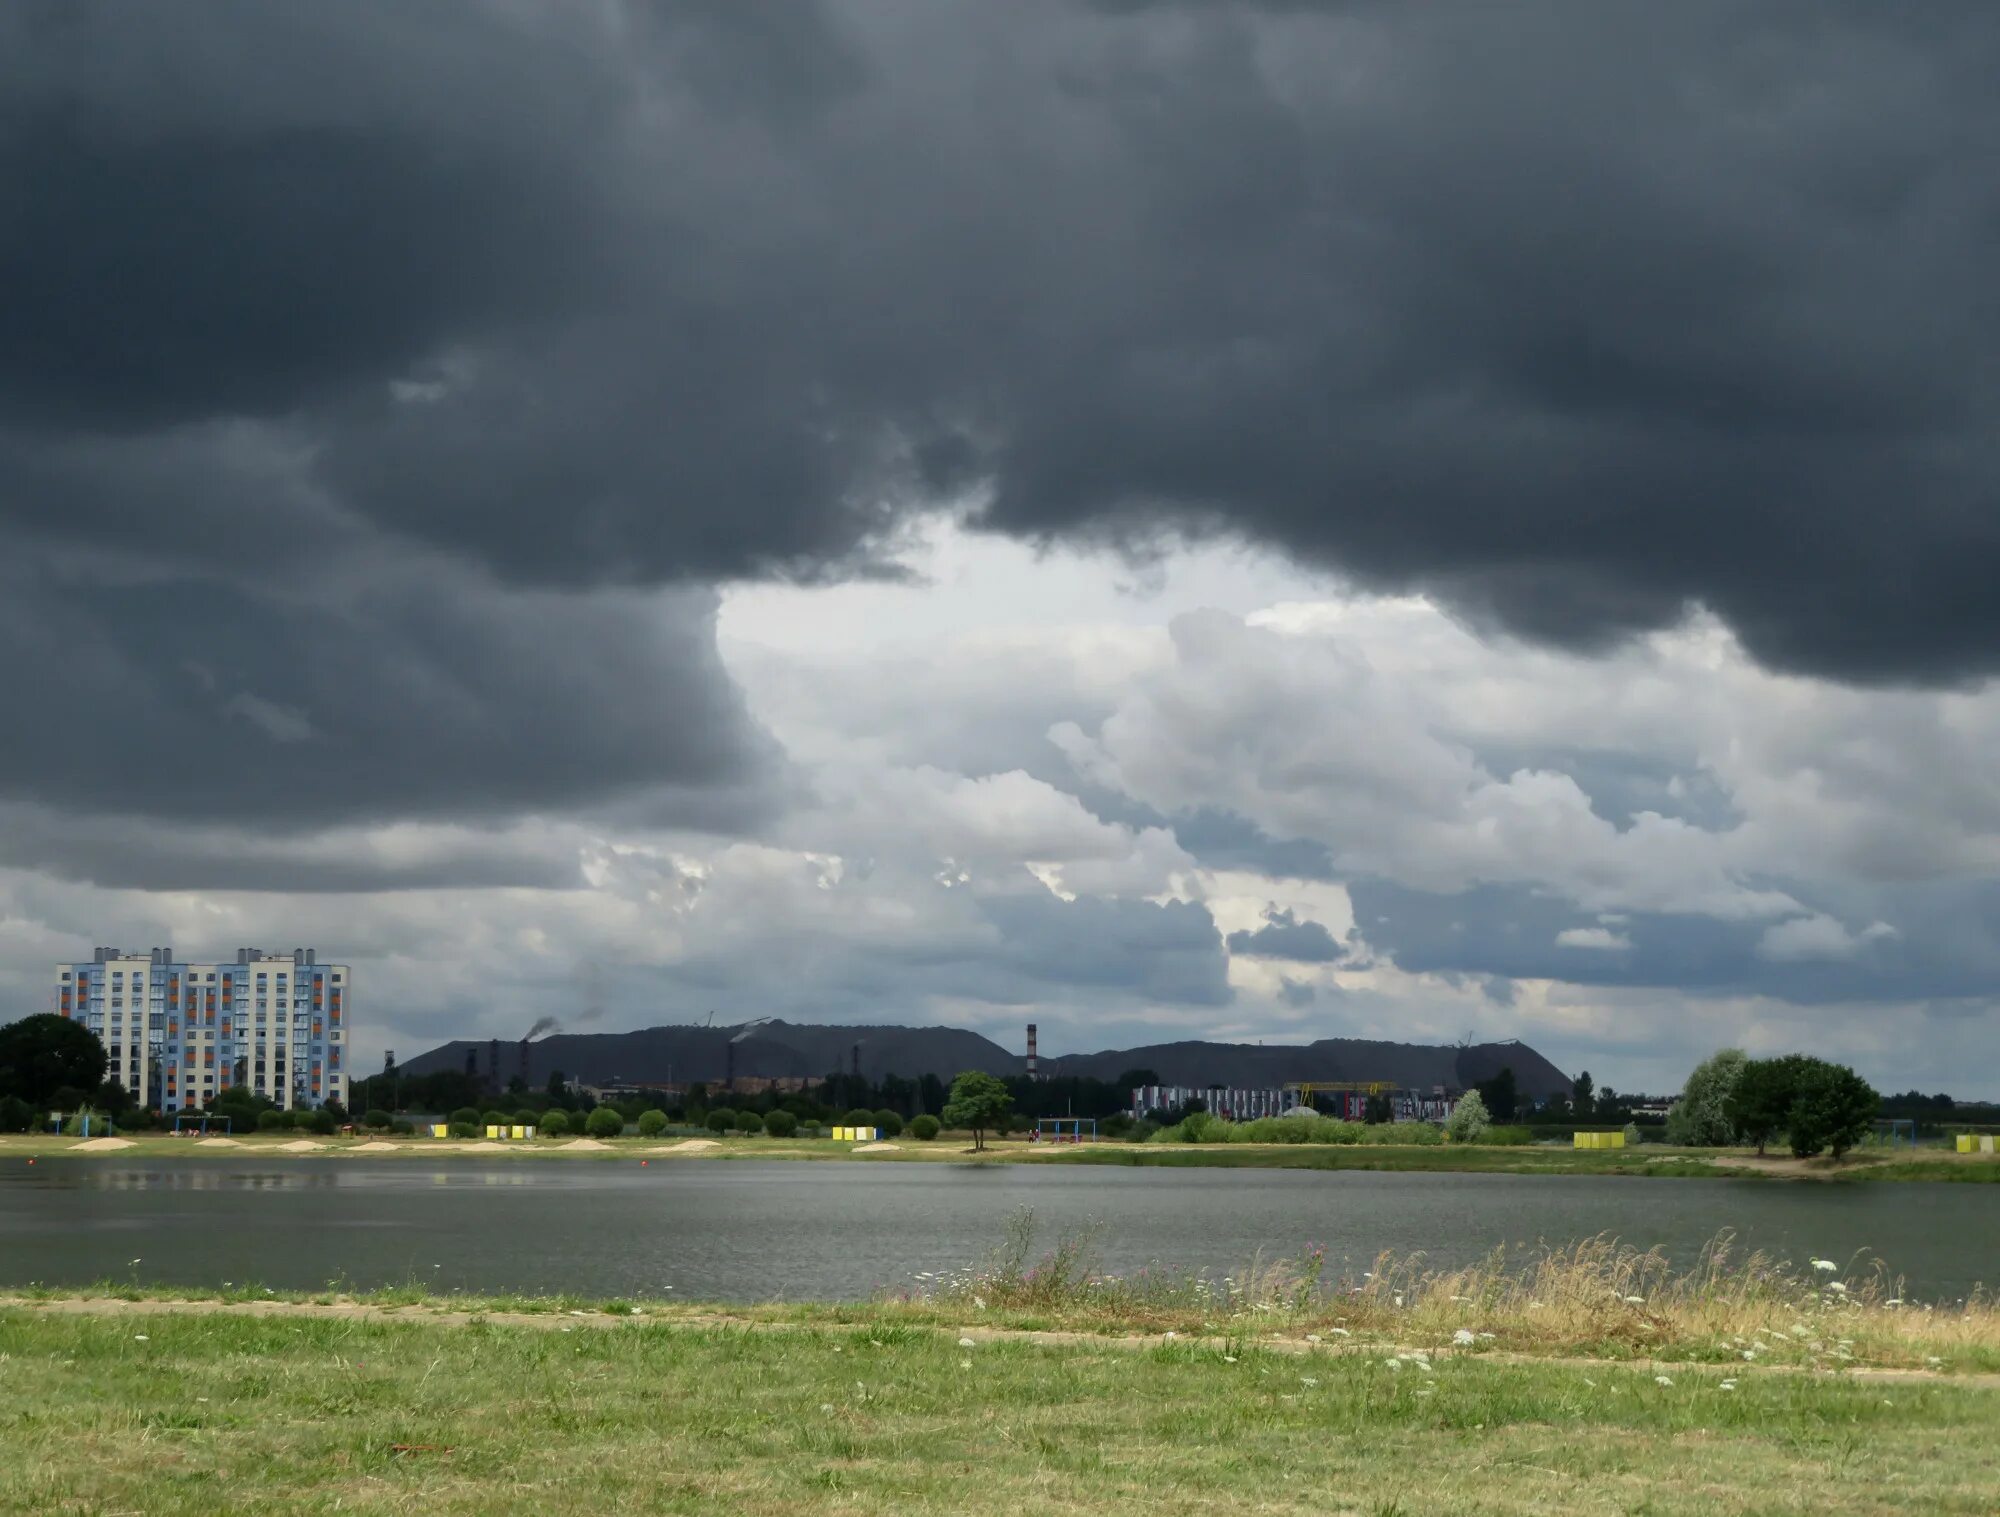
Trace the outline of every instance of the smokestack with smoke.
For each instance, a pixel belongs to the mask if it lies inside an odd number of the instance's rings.
[[[560,1026],[558,1019],[546,1015],[539,1018],[533,1023],[524,1036],[523,1041],[528,1041],[546,1032],[554,1032],[559,1030]]]

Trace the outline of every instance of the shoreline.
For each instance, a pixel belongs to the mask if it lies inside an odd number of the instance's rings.
[[[1000,1140],[975,1153],[960,1138],[921,1142],[909,1139],[858,1145],[826,1139],[731,1138],[448,1140],[380,1136],[322,1137],[291,1133],[203,1139],[149,1135],[90,1140],[41,1134],[0,1136],[0,1164],[103,1159],[324,1159],[558,1161],[727,1162],[745,1160],[824,1162],[1077,1165],[1144,1168],[1272,1168],[1329,1171],[1427,1172],[1778,1180],[1796,1183],[2000,1183],[2000,1158],[1937,1151],[1852,1153],[1840,1161],[1756,1155],[1748,1150],[1667,1149],[1657,1145],[1615,1150],[1439,1145],[1182,1145],[1106,1143],[1070,1146]]]

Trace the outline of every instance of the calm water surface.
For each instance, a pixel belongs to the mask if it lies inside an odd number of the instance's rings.
[[[474,1291],[651,1294],[730,1300],[853,1298],[983,1256],[999,1239],[1009,1213],[1029,1207],[1050,1232],[1099,1223],[1106,1265],[1121,1272],[1151,1261],[1216,1272],[1323,1242],[1336,1269],[1362,1270],[1380,1250],[1422,1251],[1440,1267],[1470,1262],[1497,1245],[1568,1241],[1603,1232],[1686,1260],[1720,1230],[1792,1258],[1880,1253],[1923,1299],[1961,1297],[1980,1281],[2000,1284],[2000,1187],[1920,1184],[1829,1185],[1500,1175],[773,1162],[412,1163],[329,1160],[54,1161],[0,1170],[0,1285],[85,1282],[110,1277],[213,1287],[225,1281],[312,1290],[338,1278],[360,1288],[408,1283]]]

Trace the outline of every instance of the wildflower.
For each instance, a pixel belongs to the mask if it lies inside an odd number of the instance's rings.
[[[630,1308],[629,1315],[636,1316],[644,1315],[642,1309],[637,1306]]]
[[[1814,1258],[1810,1262],[1812,1268],[1816,1271],[1830,1273],[1837,1272],[1838,1266],[1833,1260]]]
[[[987,1304],[983,1297],[975,1294],[972,1299],[976,1309],[985,1310]]]
[[[1654,1377],[1656,1384],[1666,1387],[1671,1387],[1674,1383],[1671,1377],[1661,1374]]]
[[[142,1262],[142,1259],[136,1257],[128,1261],[128,1265],[136,1266],[138,1264]]]
[[[1321,1335],[1310,1333],[1305,1336],[1308,1343],[1319,1344],[1322,1340]]]
[[[1167,1330],[1163,1335],[1164,1339],[1171,1340],[1176,1339],[1178,1335],[1174,1330]]]
[[[1320,1381],[1315,1377],[1309,1376],[1301,1376],[1301,1384],[1309,1388],[1317,1387]]]
[[[1623,1298],[1626,1304],[1643,1304],[1645,1299],[1643,1296],[1635,1295],[1629,1295]]]
[[[1401,1293],[1394,1296],[1394,1305],[1400,1308],[1404,1306],[1404,1297]]]
[[[1345,1328],[1335,1327],[1328,1330],[1332,1333],[1341,1337],[1348,1337],[1352,1336],[1351,1332]]]
[[[968,1336],[962,1336],[958,1341],[958,1346],[967,1349],[975,1347],[975,1341]]]
[[[138,1334],[133,1336],[135,1341],[144,1342],[149,1341],[148,1335],[142,1334]]]
[[[1225,1355],[1223,1357],[1226,1364],[1234,1364],[1238,1362],[1237,1357]]]
[[[1435,1394],[1435,1387],[1429,1386],[1425,1386],[1417,1389],[1413,1394],[1418,1397],[1427,1397]]]
[[[1384,1361],[1386,1367],[1393,1371],[1400,1371],[1402,1368],[1402,1361],[1397,1358],[1392,1358]]]
[[[1940,1357],[1934,1356],[1927,1356],[1924,1361],[1927,1366],[1934,1368],[1941,1367],[1944,1361]]]
[[[1737,1382],[1733,1378],[1720,1382],[1719,1389],[1726,1392],[1734,1392],[1737,1388]]]
[[[1752,1349],[1746,1349],[1741,1352],[1741,1358],[1747,1362],[1754,1362],[1756,1355],[1756,1350]]]
[[[1491,1332],[1486,1332],[1482,1331],[1476,1335],[1481,1341],[1491,1341],[1495,1339],[1496,1335]]]
[[[833,1412],[835,1408],[831,1403],[821,1403],[820,1410],[822,1414],[829,1414]]]
[[[1453,1340],[1454,1344],[1460,1346],[1470,1346],[1476,1343],[1477,1339],[1475,1333],[1468,1329],[1461,1328],[1454,1333]]]
[[[1844,1294],[1847,1292],[1847,1286],[1840,1282],[1836,1281],[1834,1282],[1829,1282],[1826,1288],[1830,1291],[1837,1293]]]
[[[969,1359],[960,1360],[960,1369],[969,1371],[972,1367],[972,1361]]]

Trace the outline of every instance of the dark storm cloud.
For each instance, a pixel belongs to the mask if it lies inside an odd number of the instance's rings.
[[[214,2],[189,8],[30,3],[0,13],[0,483],[0,552],[74,569],[80,555],[195,568],[89,595],[44,584],[15,609],[62,648],[21,687],[54,720],[5,767],[9,793],[91,805],[132,780],[96,743],[144,714],[160,724],[145,785],[183,811],[296,803],[326,815],[532,806],[722,778],[750,740],[728,720],[704,624],[622,666],[630,616],[587,606],[599,586],[868,570],[914,507],[983,492],[993,529],[1144,541],[1164,528],[1249,534],[1377,584],[1426,586],[1479,619],[1583,645],[1713,605],[1767,661],[1859,678],[1953,679],[1999,660],[1994,260],[2000,249],[2000,27],[1987,5],[1124,5],[879,3],[572,7]],[[437,552],[509,585],[551,588],[579,606],[493,586],[468,613],[399,589],[340,613],[248,588],[270,572],[245,547],[326,542],[382,573]],[[258,773],[262,745],[381,679],[403,704],[294,784]],[[251,746],[200,772],[175,668],[212,669]]]
[[[1225,942],[1231,954],[1308,962],[1331,963],[1343,958],[1344,949],[1323,924],[1309,919],[1300,919],[1289,909],[1270,909],[1266,913],[1264,925],[1253,931],[1243,930],[1229,934]]]

